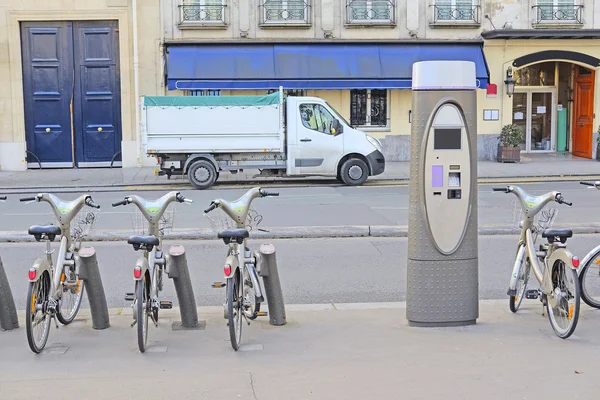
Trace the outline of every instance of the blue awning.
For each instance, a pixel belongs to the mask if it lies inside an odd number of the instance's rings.
[[[167,77],[169,90],[183,89],[196,90],[225,89],[277,89],[280,85],[287,89],[392,89],[411,88],[412,64],[418,61],[435,60],[458,60],[475,62],[479,88],[486,89],[489,82],[489,72],[481,43],[470,43],[450,42],[446,44],[437,43],[330,43],[212,44],[180,45],[168,47]]]

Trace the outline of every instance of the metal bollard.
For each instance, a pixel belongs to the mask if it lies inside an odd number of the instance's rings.
[[[75,255],[75,261],[79,271],[79,278],[84,281],[85,289],[87,292],[87,297],[89,302],[92,319],[92,328],[100,330],[110,327],[109,314],[105,295],[97,261],[95,249],[89,245],[79,250],[78,254]]]
[[[260,246],[259,252],[255,255],[257,259],[257,264],[259,267],[259,273],[262,278],[267,299],[269,316],[269,321],[271,325],[280,326],[286,324],[286,318],[285,309],[277,265],[275,248],[272,244],[268,243]]]
[[[3,330],[11,330],[19,327],[18,318],[15,305],[14,300],[2,262],[0,257],[0,328]]]
[[[185,251],[184,247],[180,245],[174,245],[169,248],[169,253],[166,257],[168,276],[173,279],[180,308],[181,324],[182,328],[196,328],[199,326],[198,321],[198,317],[194,294],[189,273]]]

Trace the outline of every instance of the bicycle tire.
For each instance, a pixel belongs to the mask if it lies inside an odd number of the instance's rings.
[[[59,301],[59,305],[57,313],[57,318],[61,324],[66,325],[70,324],[74,320],[77,315],[82,303],[83,293],[85,288],[84,281],[80,279],[78,282],[78,287],[76,293],[74,305],[70,313],[66,316],[63,315],[63,311],[62,306],[65,293],[64,291]]]
[[[566,339],[571,336],[577,327],[580,309],[580,283],[576,271],[567,266],[565,262],[561,260],[564,266],[564,270],[566,271],[565,276],[571,275],[575,288],[573,309],[570,304],[568,312],[569,316],[568,318],[572,321],[568,328],[564,329],[557,328],[557,322],[554,317],[554,313],[551,305],[549,299],[546,299],[546,307],[550,323],[556,335],[562,339]],[[554,272],[555,263],[552,267]],[[554,289],[554,281],[553,283],[553,291]]]
[[[600,300],[594,300],[593,296],[589,294],[587,289],[586,278],[590,270],[590,266],[592,265],[593,261],[597,259],[600,255],[600,249],[592,256],[586,264],[582,266],[580,271],[579,278],[581,290],[581,299],[589,306],[595,308],[600,308]]]
[[[146,278],[145,275],[142,279],[136,282],[136,307],[137,329],[137,333],[138,347],[141,353],[144,353],[146,348],[148,333],[148,322],[149,316],[147,312],[147,306],[143,305],[148,302]]]
[[[26,326],[27,338],[30,349],[35,353],[38,354],[44,349],[48,339],[50,327],[50,318],[47,313],[44,317],[42,334],[39,343],[35,341],[33,329],[36,327],[33,324],[33,318],[35,318],[35,304],[38,304],[40,297],[47,299],[48,295],[50,282],[48,273],[44,272],[36,282],[30,282],[28,286],[27,296],[26,319]],[[41,292],[47,292],[42,294],[40,295]]]
[[[512,313],[516,313],[518,310],[521,304],[526,291],[530,275],[531,270],[531,266],[528,258],[524,257],[520,268],[519,269],[519,277],[525,277],[521,280],[522,279],[518,278],[517,283],[524,282],[520,291],[517,285],[517,291],[516,296],[509,296],[509,307]],[[522,268],[525,264],[525,272],[521,275]]]
[[[242,329],[242,322],[241,299],[239,287],[239,274],[236,273],[233,278],[228,278],[226,283],[227,291],[228,329],[229,327],[230,340],[232,348],[236,351],[238,350],[241,341]]]

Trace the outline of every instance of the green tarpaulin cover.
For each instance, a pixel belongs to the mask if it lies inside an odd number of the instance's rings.
[[[162,107],[176,106],[181,107],[189,106],[196,107],[215,107],[254,106],[262,106],[275,105],[279,103],[279,91],[271,94],[262,96],[144,96],[144,106],[149,107],[155,106]]]

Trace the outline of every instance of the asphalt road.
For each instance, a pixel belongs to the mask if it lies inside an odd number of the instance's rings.
[[[260,227],[372,225],[397,225],[404,226],[408,224],[408,188],[399,186],[323,187],[301,187],[272,189],[280,192],[280,197],[258,198],[253,203],[253,207],[263,217]],[[588,189],[577,182],[550,182],[537,184],[522,184],[521,186],[532,195],[539,195],[554,190],[561,191],[565,199],[574,203],[572,208],[554,203],[550,204],[559,210],[555,226],[573,224],[585,225],[600,223],[600,191]],[[233,201],[242,195],[247,189],[220,189],[207,191],[188,190],[182,191],[183,195],[194,200],[192,205],[174,203],[169,207],[174,210],[173,229],[192,229],[211,228],[211,222],[202,214],[214,197]],[[50,223],[55,220],[48,203],[22,203],[18,201],[19,195],[10,195],[7,202],[0,204],[0,231],[10,231],[24,233],[30,225]],[[511,194],[492,192],[492,184],[479,185],[479,226],[512,226],[516,220],[513,203],[516,197]],[[126,191],[92,193],[94,201],[102,206],[95,229],[103,231],[133,231],[133,216],[140,214],[134,205],[112,208],[111,203],[124,199]],[[168,191],[131,192],[148,199],[156,199]],[[70,200],[77,198],[76,194],[60,194],[61,199]]]
[[[406,238],[342,238],[334,239],[274,240],[285,303],[292,304],[379,302],[405,301],[407,242]],[[180,242],[186,247],[190,273],[197,304],[203,306],[221,305],[225,297],[225,289],[213,289],[210,284],[223,280],[222,267],[226,251],[225,245],[219,241]],[[479,282],[481,299],[505,299],[517,237],[512,236],[480,236],[479,247]],[[97,250],[99,265],[109,308],[131,306],[123,298],[124,293],[133,291],[133,266],[138,253],[125,243],[111,242],[93,243]],[[33,261],[42,254],[44,245],[36,243],[0,244],[0,252],[18,308],[23,310],[27,289],[27,272]],[[570,249],[582,259],[586,253],[600,242],[600,235],[580,235],[569,240]],[[177,304],[173,283],[169,280],[164,286],[163,299]],[[262,242],[251,240],[251,246],[255,248]],[[87,301],[82,306],[88,308]]]

